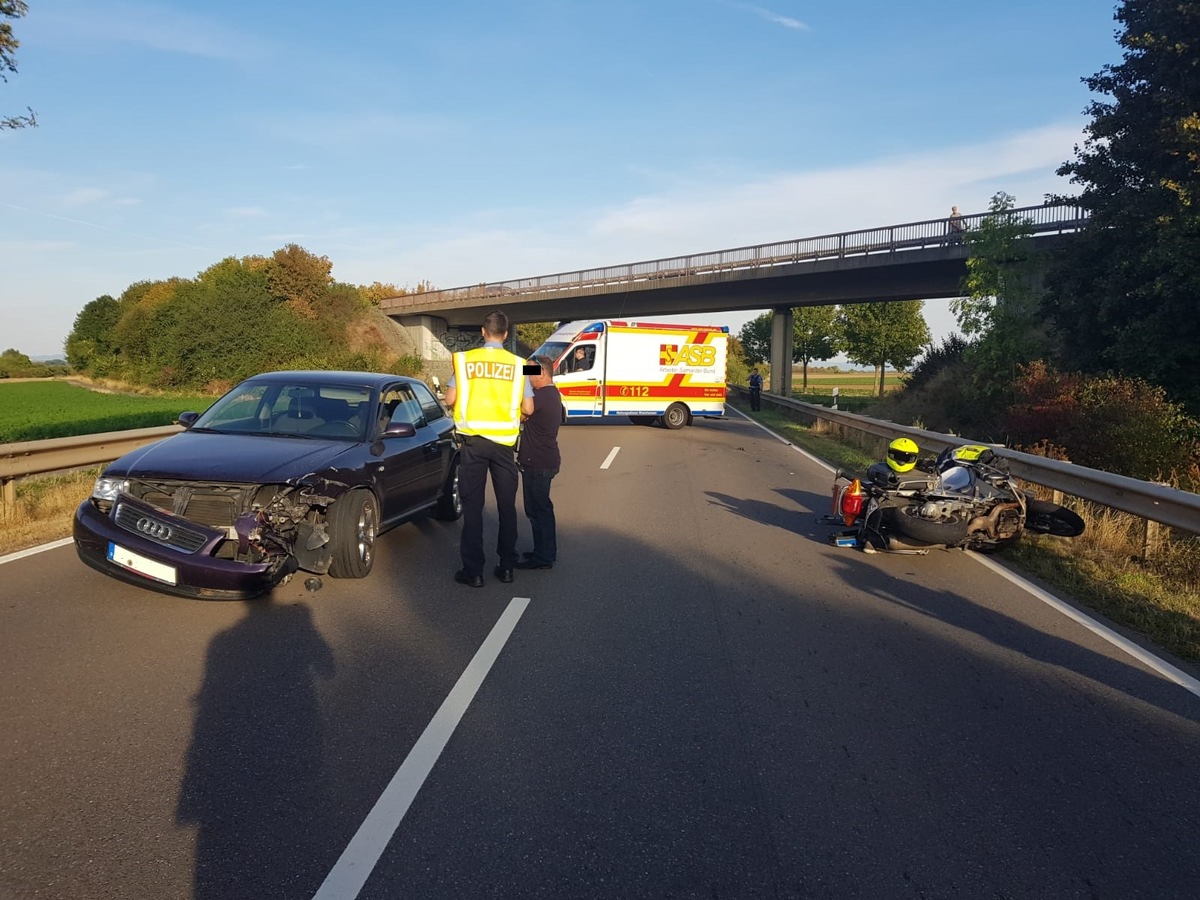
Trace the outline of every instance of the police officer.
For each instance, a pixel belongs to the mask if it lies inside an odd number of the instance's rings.
[[[446,402],[453,407],[455,424],[464,441],[459,467],[459,490],[463,505],[463,522],[460,543],[462,567],[453,575],[456,582],[473,587],[482,587],[485,556],[483,546],[483,512],[486,483],[490,472],[498,509],[499,526],[497,542],[498,564],[493,572],[501,582],[511,582],[517,557],[517,515],[515,503],[518,477],[514,456],[522,412],[533,413],[533,390],[523,372],[523,360],[502,347],[510,329],[507,315],[496,309],[486,316],[481,330],[484,341],[483,347],[453,354],[454,374],[445,391]]]
[[[751,407],[752,411],[761,411],[761,393],[763,385],[763,379],[756,367],[751,370],[749,378],[749,390]]]

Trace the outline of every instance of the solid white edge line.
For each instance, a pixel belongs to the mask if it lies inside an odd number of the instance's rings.
[[[976,553],[966,553],[968,557],[986,566],[1038,599],[1060,612],[1167,679],[1179,685],[1195,695],[1200,696],[1200,681],[1160,658],[1057,597],[1043,590],[1027,580],[986,557]],[[830,471],[837,469],[808,453],[758,421],[751,418],[740,410],[735,410],[740,415],[786,445],[791,447]]]
[[[610,465],[615,458],[620,449],[620,446],[615,446],[600,467],[603,470],[608,469]]]
[[[481,685],[530,602],[530,598],[514,597],[415,744],[315,894],[313,900],[352,900],[358,895]]]
[[[975,560],[1023,589],[1131,656],[1169,680],[1176,683],[1195,695],[1200,696],[1200,681],[1154,655],[1137,644],[1083,613],[1059,598],[1045,591],[992,560],[978,554],[970,554]]]
[[[823,468],[831,472],[836,471],[835,467],[793,443],[763,424],[751,418],[740,410],[734,408],[735,412],[751,423],[758,427],[774,438]]]
[[[11,562],[43,552],[71,544],[74,538],[64,538],[56,541],[41,545],[0,557],[0,565]]]

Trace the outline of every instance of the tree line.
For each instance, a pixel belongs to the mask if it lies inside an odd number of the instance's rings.
[[[133,283],[117,298],[105,295],[87,303],[77,316],[66,342],[67,363],[77,372],[159,389],[218,392],[257,372],[279,369],[382,369],[408,373],[420,372],[419,359],[399,357],[382,340],[350,340],[351,330],[382,298],[407,293],[393,285],[356,286],[333,281],[331,261],[290,243],[270,256],[228,257],[190,279],[179,278]]]

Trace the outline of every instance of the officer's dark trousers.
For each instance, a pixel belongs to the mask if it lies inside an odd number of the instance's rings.
[[[463,518],[460,547],[463,571],[469,576],[482,575],[485,563],[483,543],[483,511],[487,478],[490,473],[498,510],[499,526],[496,549],[500,567],[511,570],[516,563],[517,517],[515,502],[518,478],[513,449],[477,436],[466,436],[460,459],[459,487],[463,508]]]
[[[750,388],[750,402],[752,411],[761,411],[761,389],[755,388]]]
[[[553,504],[550,498],[551,481],[557,473],[558,469],[533,469],[526,467],[521,472],[524,511],[529,520],[533,539],[533,554],[531,561],[541,564],[549,564],[555,562],[557,553],[556,540],[556,524]]]

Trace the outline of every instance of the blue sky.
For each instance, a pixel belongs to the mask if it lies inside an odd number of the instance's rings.
[[[39,128],[0,132],[0,344],[34,356],[57,354],[84,304],[140,281],[194,275],[226,257],[268,254],[292,241],[331,260],[337,281],[451,287],[672,256],[944,216],[955,203],[966,213],[982,211],[998,189],[1034,206],[1049,192],[1075,192],[1055,171],[1081,139],[1089,95],[1081,79],[1120,59],[1113,2],[1086,0],[769,2],[765,5],[717,0],[503,0],[437,3],[283,0],[116,0],[29,0],[29,15],[13,21],[19,70],[0,86],[0,116],[37,112]],[[926,304],[927,319],[938,338],[954,327],[944,302]],[[748,313],[705,318],[737,328]]]

